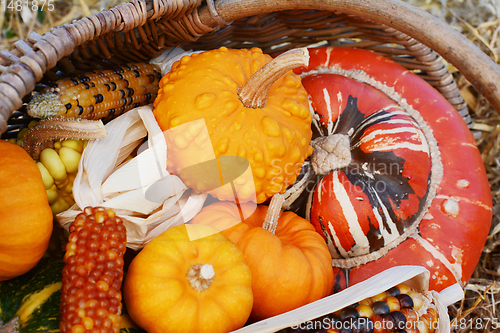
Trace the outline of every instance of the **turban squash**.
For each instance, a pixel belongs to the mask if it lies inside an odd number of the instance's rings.
[[[471,276],[478,261],[489,231],[492,213],[492,199],[482,160],[473,138],[464,121],[449,102],[425,81],[391,60],[366,50],[323,47],[310,50],[309,66],[295,69],[308,93],[313,112],[313,153],[309,163],[302,168],[305,175],[300,182],[300,189],[309,188],[289,207],[296,211],[302,209],[306,217],[326,239],[333,259],[337,290],[361,281],[392,266],[409,264],[425,266],[431,273],[430,288],[439,291],[457,284],[463,286]]]

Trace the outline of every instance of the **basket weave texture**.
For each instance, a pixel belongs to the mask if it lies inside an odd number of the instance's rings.
[[[468,125],[472,122],[465,103],[452,76],[443,61],[443,57],[460,70],[464,75],[490,102],[496,109],[500,111],[500,70],[494,62],[464,37],[441,21],[421,10],[397,0],[335,0],[325,1],[301,0],[207,0],[134,0],[116,7],[52,29],[43,35],[32,33],[26,39],[15,42],[13,50],[0,52],[0,133],[6,134],[17,130],[25,121],[25,114],[14,111],[23,109],[32,92],[36,91],[46,82],[78,70],[90,69],[105,63],[122,63],[144,61],[157,56],[166,48],[179,46],[185,49],[211,49],[223,46],[234,48],[261,47],[265,53],[275,54],[294,47],[314,45],[327,45],[368,49],[388,57],[416,73],[437,89],[457,110]]]

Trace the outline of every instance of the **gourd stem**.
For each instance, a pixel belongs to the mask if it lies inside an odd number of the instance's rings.
[[[213,281],[214,275],[215,277],[215,272],[212,265],[208,264],[200,265],[202,264],[192,265],[186,276],[187,279],[191,287],[195,290],[199,292],[205,291],[209,289]]]
[[[270,202],[269,206],[262,228],[274,234],[277,227],[279,215],[280,215],[282,206],[284,201],[284,195],[277,192],[272,198]]]
[[[347,166],[351,163],[352,159],[351,152],[351,141],[349,135],[341,133],[325,136],[321,136],[311,141],[311,145],[314,151],[311,157],[311,165],[313,170],[316,175],[325,175],[333,171],[338,170]]]
[[[275,82],[287,72],[299,66],[307,66],[309,62],[309,53],[307,48],[297,48],[288,51],[280,55],[269,62],[262,67],[250,77],[246,84],[238,89],[238,94],[239,98],[246,108],[262,108],[265,106],[268,94],[270,89]]]

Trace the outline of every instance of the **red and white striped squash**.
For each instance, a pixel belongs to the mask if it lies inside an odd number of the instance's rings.
[[[311,158],[315,179],[303,177],[301,186],[309,189],[304,214],[325,238],[332,254],[337,290],[364,280],[392,266],[409,264],[425,266],[431,273],[430,289],[440,291],[456,284],[463,286],[471,276],[478,261],[490,227],[492,199],[482,160],[469,129],[454,107],[436,90],[422,79],[391,60],[366,50],[328,47],[310,49],[309,67],[296,69],[309,95],[316,138],[312,142],[315,152]]]

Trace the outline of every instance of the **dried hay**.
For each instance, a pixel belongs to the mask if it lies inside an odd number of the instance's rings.
[[[479,263],[469,283],[465,288],[466,296],[464,300],[455,304],[448,309],[452,323],[452,332],[500,332],[500,141],[498,137],[500,133],[500,116],[460,73],[452,69],[463,97],[467,103],[472,117],[475,123],[472,129],[483,158],[488,176],[493,199],[493,217],[491,231]],[[426,10],[445,21],[473,42],[499,65],[500,62],[500,0],[461,0],[457,1],[437,0],[407,0],[412,4]]]
[[[453,325],[452,332],[500,332],[500,138],[500,116],[457,70],[450,65],[450,69],[455,76],[457,83],[468,106],[475,123],[472,129],[484,161],[490,183],[493,199],[493,218],[491,232],[479,263],[466,289],[466,296],[464,300],[449,307],[449,313]],[[421,8],[445,21],[472,41],[498,64],[500,60],[500,0],[405,0],[410,4]],[[117,5],[123,0],[75,0],[71,3],[63,0],[51,0],[55,7],[51,12],[46,7],[35,15],[29,10],[19,12],[0,7],[0,50],[8,50],[14,42],[20,38],[24,38],[33,30],[41,34],[53,27]]]

